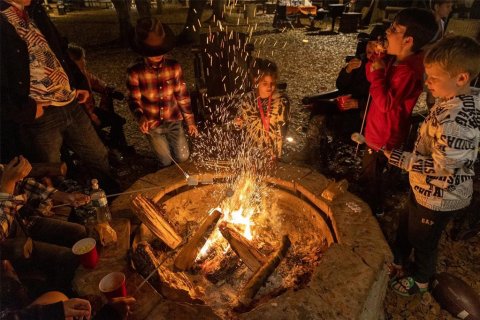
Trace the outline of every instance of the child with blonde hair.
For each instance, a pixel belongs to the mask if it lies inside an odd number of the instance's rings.
[[[407,211],[401,216],[394,250],[394,263],[391,270],[400,275],[413,249],[415,268],[410,276],[400,276],[391,282],[391,287],[396,293],[405,296],[426,292],[431,278],[435,274],[439,239],[448,222],[471,203],[473,193],[474,163],[478,155],[478,148],[480,141],[480,97],[472,93],[469,82],[480,73],[480,44],[471,38],[460,36],[444,38],[432,46],[425,56],[424,63],[427,77],[426,84],[437,101],[420,128],[413,152],[405,152],[401,150],[385,151],[385,155],[389,158],[389,163],[408,171],[411,189]]]

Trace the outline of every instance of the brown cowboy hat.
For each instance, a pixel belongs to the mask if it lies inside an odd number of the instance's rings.
[[[136,52],[143,56],[149,57],[162,55],[172,50],[175,42],[175,37],[173,31],[165,24],[161,23],[159,19],[152,17],[147,17],[138,19],[135,29],[132,49]]]

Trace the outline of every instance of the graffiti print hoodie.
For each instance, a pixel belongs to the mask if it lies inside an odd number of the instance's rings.
[[[471,202],[473,191],[474,163],[477,157],[480,140],[480,99],[478,95],[461,95],[436,104],[432,109],[419,130],[413,153],[405,152],[398,150],[393,150],[390,159],[390,163],[408,171],[410,184],[417,202],[426,208],[437,211],[450,211],[457,210],[467,207]]]

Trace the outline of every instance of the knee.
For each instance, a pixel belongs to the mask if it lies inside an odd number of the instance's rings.
[[[53,304],[59,302],[68,300],[68,298],[66,295],[59,291],[50,291],[43,294],[34,301],[33,301],[31,305],[42,305]]]

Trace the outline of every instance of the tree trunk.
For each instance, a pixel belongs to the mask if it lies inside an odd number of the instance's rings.
[[[133,29],[130,18],[130,2],[126,0],[112,0],[117,16],[119,23],[119,40],[120,44],[124,47],[128,47],[130,43],[130,37]]]

